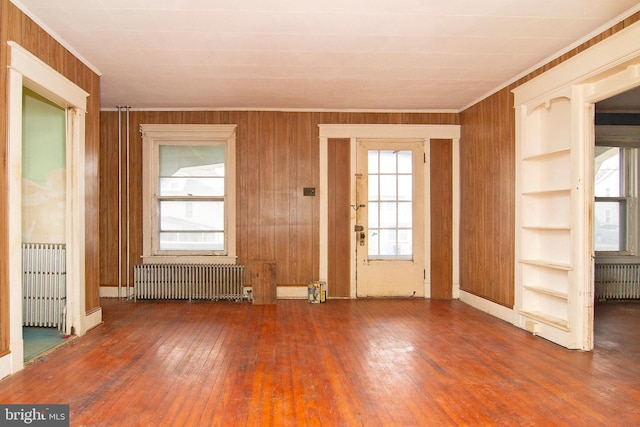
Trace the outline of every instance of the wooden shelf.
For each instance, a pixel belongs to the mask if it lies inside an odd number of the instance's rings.
[[[569,271],[573,269],[572,265],[563,263],[552,262],[543,260],[531,259],[522,259],[518,262],[525,264],[543,267],[562,270]]]
[[[524,226],[520,226],[524,229],[530,230],[551,231],[571,231],[571,227],[569,226],[550,226],[534,225],[536,226],[528,225],[522,225]]]
[[[568,296],[567,292],[563,292],[550,289],[532,285],[523,285],[524,289],[527,290],[554,297],[565,300],[568,300]]]
[[[557,328],[566,331],[570,331],[569,325],[567,320],[562,319],[542,313],[538,312],[520,311],[519,314],[526,317]]]
[[[526,196],[543,196],[555,194],[566,193],[570,193],[571,189],[572,188],[560,188],[558,189],[553,189],[533,190],[525,191],[521,193],[521,195]]]
[[[522,160],[525,161],[535,161],[544,160],[545,158],[549,158],[566,154],[570,153],[571,149],[569,148],[563,148],[552,151],[543,153],[539,153],[523,157]]]

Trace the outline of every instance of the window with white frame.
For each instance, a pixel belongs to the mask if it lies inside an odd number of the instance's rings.
[[[188,262],[211,261],[211,257],[216,257],[215,262],[235,262],[235,125],[172,125],[142,124],[141,129],[143,137],[143,256],[145,262],[180,261]]]
[[[636,222],[637,214],[637,187],[638,149],[633,147],[617,146],[613,144],[599,143],[595,146],[594,185],[595,202],[594,207],[594,251],[622,254],[632,254],[636,252],[637,232]]]

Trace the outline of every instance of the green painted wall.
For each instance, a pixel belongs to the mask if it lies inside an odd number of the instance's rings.
[[[65,243],[66,209],[66,172],[65,168],[66,158],[65,150],[66,140],[66,110],[25,87],[23,93],[22,138],[22,233],[24,242],[51,243]]]
[[[23,117],[22,174],[23,178],[42,184],[46,183],[47,174],[53,170],[65,169],[65,110],[61,107],[25,87],[23,93]]]

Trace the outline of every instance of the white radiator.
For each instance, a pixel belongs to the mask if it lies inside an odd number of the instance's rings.
[[[622,263],[609,263],[605,264],[595,264],[595,299],[640,299],[640,264]]]
[[[23,300],[23,325],[37,327],[55,327],[64,332],[66,325],[66,249],[64,244],[22,243],[22,263],[23,267],[22,278]]]
[[[240,265],[218,264],[144,264],[134,266],[134,294],[136,299],[205,300],[234,300],[238,301],[243,299],[244,266]]]

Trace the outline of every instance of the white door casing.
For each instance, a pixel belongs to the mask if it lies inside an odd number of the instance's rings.
[[[424,233],[424,258],[425,266],[423,295],[430,298],[430,247],[428,239],[430,232],[429,167],[430,167],[429,148],[431,139],[449,139],[453,141],[453,230],[453,294],[455,299],[459,293],[459,157],[460,126],[456,125],[371,125],[357,124],[353,125],[319,124],[320,150],[320,184],[319,188],[320,208],[319,240],[320,246],[319,273],[319,280],[326,281],[328,269],[328,191],[327,186],[328,140],[333,138],[346,139],[350,142],[351,160],[350,174],[352,178],[351,185],[351,200],[355,205],[356,195],[356,149],[358,140],[367,139],[420,140],[424,142],[425,159],[424,168],[424,201],[423,205]],[[351,264],[350,297],[356,298],[356,245],[355,232],[352,231],[351,247],[349,256]],[[356,211],[350,209],[351,213],[350,228],[353,231],[356,224]],[[331,290],[329,286],[328,295],[331,298]]]
[[[23,87],[27,87],[54,102],[67,110],[67,123],[66,162],[67,166],[66,189],[67,196],[66,211],[67,217],[66,232],[67,254],[67,333],[84,334],[87,330],[101,321],[101,310],[86,315],[85,306],[85,183],[85,128],[86,98],[90,95],[13,41],[8,41],[10,56],[8,71],[9,129],[9,232],[10,308],[10,353],[0,359],[0,378],[23,369],[21,250],[21,237],[22,129],[22,97]]]

